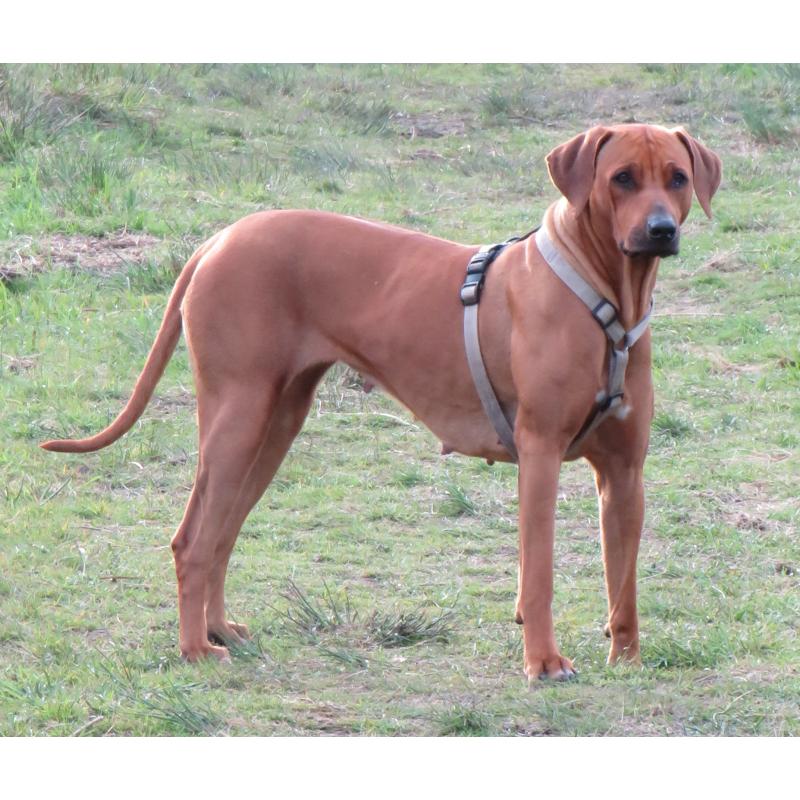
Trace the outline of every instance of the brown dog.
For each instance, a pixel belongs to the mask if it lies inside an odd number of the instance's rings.
[[[303,423],[320,379],[332,364],[342,361],[392,394],[454,451],[487,459],[512,460],[482,409],[465,357],[459,287],[476,248],[385,225],[332,214],[307,211],[268,211],[247,216],[209,239],[187,262],[171,294],[160,329],[127,406],[109,427],[89,439],[44,442],[46,450],[84,452],[106,447],[128,431],[144,410],[183,330],[196,379],[199,433],[199,467],[184,516],[172,542],[178,582],[181,654],[190,661],[209,656],[228,659],[228,649],[211,643],[240,642],[248,630],[225,619],[224,584],[229,557],[243,521],[268,486]],[[560,467],[571,445],[593,414],[607,381],[609,350],[605,332],[576,295],[547,266],[533,237],[508,246],[491,267],[480,306],[481,348],[494,391],[515,425],[514,440],[519,455],[520,555],[516,616],[524,631],[524,668],[528,677],[567,678],[574,674],[571,662],[559,653],[552,622],[554,515]],[[615,306],[621,323],[627,330],[648,311],[659,259],[678,252],[679,227],[690,210],[693,188],[707,215],[721,176],[720,159],[680,129],[633,125],[593,129],[554,149],[547,158],[551,178],[564,197],[547,209],[543,226],[554,246],[581,277]],[[639,659],[636,599],[636,563],[644,509],[642,473],[653,409],[649,331],[631,349],[624,384],[624,406],[585,437],[570,457],[584,456],[595,470],[608,598],[609,661]]]

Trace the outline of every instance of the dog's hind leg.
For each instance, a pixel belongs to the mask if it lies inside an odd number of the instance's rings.
[[[226,619],[224,586],[229,559],[240,529],[247,516],[266,490],[280,466],[292,443],[302,427],[312,402],[317,384],[329,365],[324,365],[310,369],[293,380],[282,393],[278,401],[266,436],[226,523],[224,535],[219,537],[206,588],[206,622],[209,641],[221,644],[236,643],[250,637],[246,626]]]
[[[191,662],[211,655],[223,660],[228,657],[228,649],[212,645],[208,638],[205,608],[208,584],[220,552],[229,551],[239,531],[231,524],[267,438],[280,390],[274,382],[252,380],[225,384],[224,391],[198,392],[198,415],[200,446],[197,476],[184,517],[172,542],[178,585],[181,654]]]

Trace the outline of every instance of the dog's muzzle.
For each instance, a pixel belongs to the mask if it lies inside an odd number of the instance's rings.
[[[657,211],[648,216],[643,226],[634,233],[627,247],[623,242],[620,246],[624,254],[631,257],[665,257],[677,254],[679,249],[680,232],[676,220],[670,215],[661,211]]]

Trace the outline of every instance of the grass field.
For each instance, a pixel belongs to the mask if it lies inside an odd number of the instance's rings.
[[[169,66],[0,67],[0,735],[797,735],[800,731],[800,502],[800,237],[798,233],[800,68],[775,66]],[[661,264],[653,328],[656,413],[646,475],[648,506],[639,564],[643,669],[605,667],[604,592],[593,483],[585,463],[564,466],[557,512],[555,621],[563,653],[576,661],[578,681],[529,687],[522,675],[521,631],[513,622],[517,553],[515,468],[439,454],[439,443],[384,395],[365,395],[343,367],[332,371],[275,482],[244,526],[230,565],[228,611],[256,634],[251,646],[235,651],[232,665],[184,665],[179,657],[174,573],[169,543],[192,484],[197,449],[191,375],[182,343],[142,421],[116,445],[95,455],[62,457],[38,450],[41,439],[94,432],[113,418],[127,397],[154,336],[176,271],[199,240],[248,212],[271,207],[321,208],[384,220],[460,241],[489,243],[532,228],[555,195],[542,160],[550,148],[594,123],[635,121],[682,124],[722,156],[726,174],[709,222],[696,206],[684,229],[682,254]]]

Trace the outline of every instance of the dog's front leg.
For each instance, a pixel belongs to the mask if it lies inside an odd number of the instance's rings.
[[[517,622],[523,625],[524,649],[524,670],[529,680],[544,678],[564,680],[574,676],[573,664],[561,655],[556,644],[552,615],[553,583],[553,557],[555,513],[561,458],[559,449],[520,429],[517,438],[519,457],[519,504],[520,508],[519,589],[516,613]]]
[[[621,659],[639,663],[639,639],[636,582],[636,567],[644,513],[643,473],[641,464],[632,464],[620,457],[608,457],[593,463],[599,503],[603,553],[608,599],[608,623],[605,630],[612,640],[608,661],[611,665]]]

